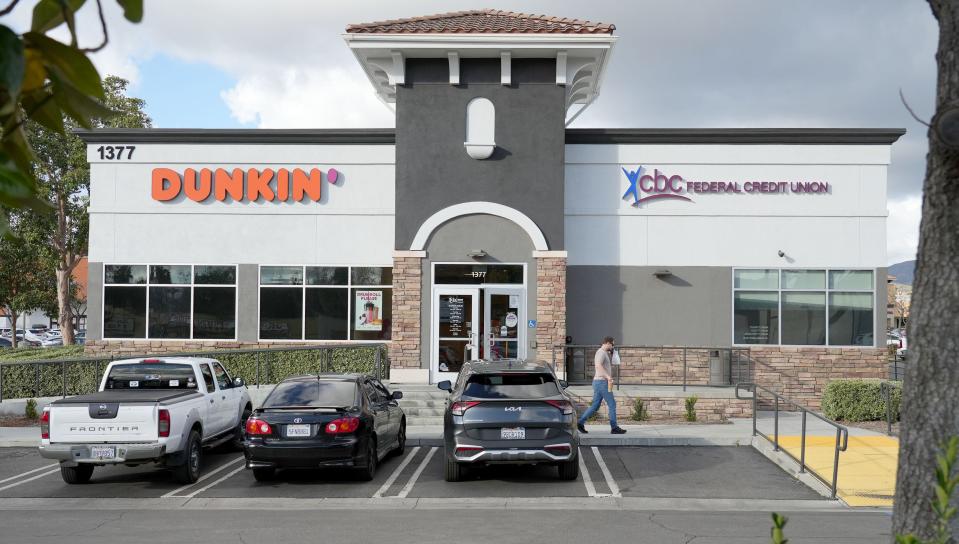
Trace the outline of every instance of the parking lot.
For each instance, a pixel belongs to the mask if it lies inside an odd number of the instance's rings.
[[[0,499],[13,498],[325,498],[338,499],[443,498],[556,497],[562,498],[625,497],[780,500],[785,499],[814,500],[822,498],[749,447],[581,447],[580,452],[580,477],[574,481],[560,481],[553,466],[502,466],[468,471],[465,481],[450,484],[443,479],[443,449],[425,446],[407,448],[403,455],[383,460],[373,481],[363,482],[342,470],[314,470],[280,471],[271,482],[257,482],[245,467],[240,452],[207,452],[200,481],[186,486],[174,482],[169,472],[147,464],[139,467],[97,467],[89,485],[66,485],[61,479],[57,465],[39,457],[34,448],[0,448]]]

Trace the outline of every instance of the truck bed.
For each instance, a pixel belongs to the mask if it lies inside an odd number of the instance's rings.
[[[102,403],[131,403],[135,402],[158,403],[168,403],[172,401],[179,402],[194,397],[201,397],[200,393],[194,390],[180,389],[115,389],[84,395],[80,395],[57,400],[51,404],[56,405]]]

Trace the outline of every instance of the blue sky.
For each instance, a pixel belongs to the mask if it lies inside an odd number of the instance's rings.
[[[144,98],[147,102],[147,111],[157,127],[176,128],[237,128],[245,126],[232,117],[229,108],[221,97],[222,92],[236,85],[237,79],[207,63],[182,61],[163,54],[159,54],[138,63],[139,77],[130,90],[131,94]]]

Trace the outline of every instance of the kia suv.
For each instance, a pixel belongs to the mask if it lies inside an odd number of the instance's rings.
[[[498,464],[549,464],[557,466],[560,479],[575,480],[578,476],[578,447],[579,443],[574,405],[565,391],[566,383],[558,379],[548,363],[517,360],[465,362],[454,384],[449,381],[439,382],[438,387],[449,392],[444,418],[445,466],[445,481],[459,481],[465,467]]]

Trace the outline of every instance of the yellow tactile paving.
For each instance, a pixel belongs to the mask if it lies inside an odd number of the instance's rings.
[[[884,436],[850,436],[847,450],[840,453],[837,496],[851,506],[891,507],[893,503],[898,456],[899,443],[896,438]],[[806,436],[806,464],[829,482],[832,477],[834,454],[835,436]],[[780,436],[780,446],[796,457],[800,457],[801,436]]]

